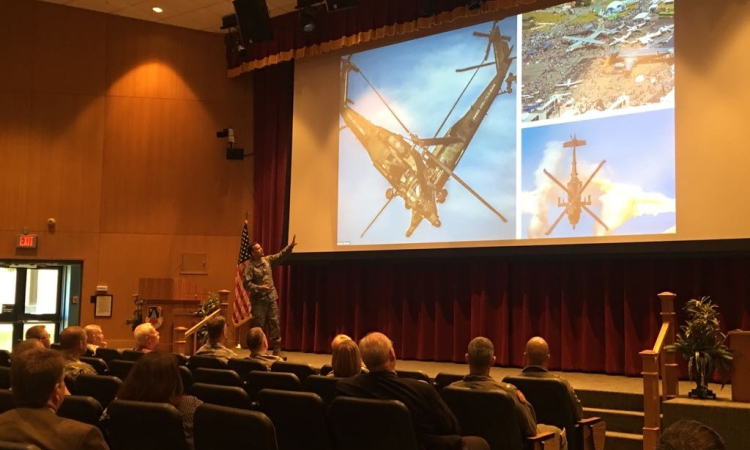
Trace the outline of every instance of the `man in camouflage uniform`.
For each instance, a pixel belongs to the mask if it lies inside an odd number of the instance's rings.
[[[226,362],[231,358],[236,358],[238,355],[232,350],[224,346],[221,342],[225,339],[226,333],[226,322],[223,316],[217,315],[208,321],[206,325],[208,337],[208,342],[196,351],[196,355],[215,357]]]
[[[272,268],[280,264],[292,251],[296,244],[296,234],[289,245],[276,254],[264,257],[264,250],[258,242],[252,244],[251,251],[251,258],[244,271],[245,289],[250,294],[252,313],[251,327],[263,327],[267,321],[269,325],[270,343],[274,355],[279,356],[281,352],[281,342],[279,324],[278,296],[272,277]]]
[[[76,326],[72,326],[63,330],[60,336],[60,350],[65,361],[64,372],[65,377],[72,377],[74,380],[78,375],[83,374],[97,375],[97,373],[91,365],[80,361],[80,356],[84,355],[87,349],[87,335],[83,328]]]
[[[262,328],[258,327],[253,327],[248,332],[246,339],[247,346],[251,353],[248,359],[257,360],[266,366],[269,371],[274,362],[279,361],[283,361],[283,357],[267,354],[268,346],[268,342]]]

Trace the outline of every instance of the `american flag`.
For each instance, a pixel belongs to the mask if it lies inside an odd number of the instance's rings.
[[[232,317],[233,326],[238,327],[248,321],[251,317],[251,308],[249,296],[243,285],[244,277],[244,268],[249,264],[250,254],[250,248],[248,228],[247,223],[245,223],[242,231],[240,247],[235,279],[235,292],[234,311]]]

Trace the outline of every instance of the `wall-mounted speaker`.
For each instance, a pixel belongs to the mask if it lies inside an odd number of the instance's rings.
[[[233,0],[234,7],[241,36],[244,44],[249,46],[249,44],[273,40],[273,33],[267,5],[265,0]]]
[[[326,0],[326,5],[329,12],[339,11],[345,9],[355,7],[359,4],[359,0]]]

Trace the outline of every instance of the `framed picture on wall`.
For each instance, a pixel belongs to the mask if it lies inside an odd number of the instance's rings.
[[[111,317],[112,315],[113,295],[96,295],[95,298],[95,317]]]

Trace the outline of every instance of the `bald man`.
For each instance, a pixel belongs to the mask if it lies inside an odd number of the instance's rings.
[[[538,378],[558,378],[567,386],[572,402],[575,408],[575,419],[580,421],[583,417],[583,412],[582,405],[573,388],[568,381],[550,372],[548,368],[550,358],[549,347],[546,341],[542,338],[537,336],[530,339],[527,344],[525,353],[526,361],[526,365],[521,373],[522,376]]]

